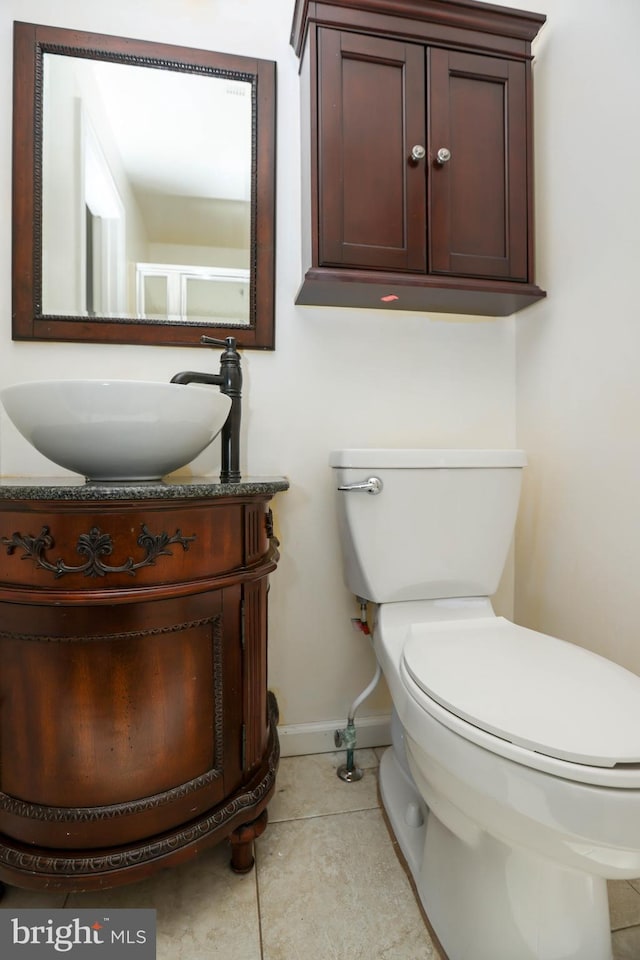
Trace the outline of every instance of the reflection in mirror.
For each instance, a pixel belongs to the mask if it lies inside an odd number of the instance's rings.
[[[237,336],[241,346],[273,347],[274,125],[274,63],[144,42],[17,23],[15,27],[14,152],[14,337],[181,344],[198,343],[202,333]],[[33,184],[24,183],[24,162],[32,149],[35,162]],[[23,62],[28,51],[34,68],[31,91],[24,89],[28,76]],[[31,277],[25,247],[33,250]]]
[[[43,76],[42,304],[44,314],[138,317],[144,319],[248,324],[251,180],[251,84],[245,81],[151,70],[139,66],[45,54]],[[145,288],[144,278],[151,277],[163,295],[154,298]]]

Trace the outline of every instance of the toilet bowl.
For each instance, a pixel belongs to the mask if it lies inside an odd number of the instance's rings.
[[[338,511],[346,582],[356,595],[373,602],[373,643],[394,704],[393,742],[380,763],[380,792],[388,818],[411,872],[430,924],[450,960],[612,960],[606,879],[640,877],[640,678],[581,647],[523,628],[495,615],[489,598],[501,573],[514,522],[524,456],[516,451],[349,451],[332,453],[339,488]],[[355,486],[376,477],[375,496]]]

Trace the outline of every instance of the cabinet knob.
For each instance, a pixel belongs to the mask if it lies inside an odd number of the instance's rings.
[[[449,149],[445,147],[442,147],[438,149],[436,156],[436,163],[439,165],[443,165],[448,162],[451,158],[451,153]]]
[[[419,144],[415,144],[412,148],[410,155],[410,160],[416,163],[425,158],[426,154],[426,150],[425,147]]]

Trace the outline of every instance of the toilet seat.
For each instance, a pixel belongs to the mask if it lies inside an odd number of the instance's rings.
[[[625,767],[637,775],[633,765],[640,765],[640,677],[584,648],[513,624],[503,618],[485,618],[411,624],[403,650],[403,675],[407,684],[415,683],[425,696],[467,724],[525,750],[557,760],[599,768]]]

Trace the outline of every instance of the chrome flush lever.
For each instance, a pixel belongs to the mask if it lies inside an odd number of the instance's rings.
[[[376,495],[382,492],[383,486],[383,481],[376,477],[369,477],[366,481],[353,483],[339,486],[337,490],[344,491],[359,491],[366,492],[372,495]]]

